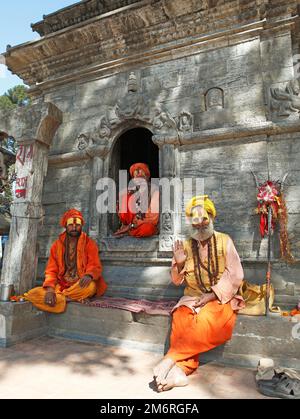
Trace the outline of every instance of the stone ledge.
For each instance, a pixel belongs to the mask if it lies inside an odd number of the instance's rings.
[[[170,316],[150,315],[143,313],[132,313],[124,310],[90,307],[75,303],[70,303],[65,313],[58,315],[40,312],[27,303],[18,304],[6,303],[0,303],[0,347],[5,347],[43,335],[66,338],[74,340],[91,342],[150,351],[163,354],[167,350],[170,330]],[[296,334],[298,337],[294,338],[295,333],[294,326],[300,328],[300,323],[294,323],[285,318],[274,316],[267,317],[263,316],[253,317],[240,315],[238,317],[232,340],[224,345],[201,355],[200,359],[202,363],[213,360],[225,364],[248,367],[255,367],[261,357],[272,357],[278,366],[300,369],[300,329]]]
[[[45,313],[42,312],[36,309],[28,302],[24,303],[0,303],[0,347],[8,347],[20,342],[32,339],[43,335],[47,335],[47,319]]]
[[[83,341],[98,342],[102,344],[119,346],[162,353],[167,350],[170,325],[170,318],[166,316],[153,316],[145,314],[119,313],[124,310],[95,308],[91,310],[79,304],[73,303],[68,306],[68,311],[62,315],[58,316],[48,315],[49,327],[49,336],[60,337]],[[278,365],[285,367],[300,368],[300,339],[292,338],[292,328],[296,325],[285,318],[274,316],[267,317],[261,316],[257,317],[243,316],[238,316],[232,340],[226,344],[212,351],[201,355],[201,362],[207,362],[213,360],[225,364],[253,367],[257,365],[258,360],[262,357],[272,357]],[[88,318],[85,317],[88,312]]]

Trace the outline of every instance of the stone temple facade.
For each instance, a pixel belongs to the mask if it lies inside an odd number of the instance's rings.
[[[16,168],[24,191],[15,200],[10,240],[1,279],[2,283],[12,283],[21,292],[41,281],[50,246],[60,232],[59,218],[66,209],[73,207],[82,210],[87,221],[87,233],[98,242],[104,267],[104,275],[109,285],[108,295],[135,298],[175,298],[182,292],[171,285],[169,275],[172,239],[184,235],[185,218],[172,211],[162,216],[159,235],[149,239],[114,239],[111,234],[117,226],[116,217],[97,213],[96,204],[99,193],[96,188],[99,178],[110,177],[117,179],[118,171],[137,161],[148,162],[154,177],[204,178],[204,192],[214,199],[218,212],[215,229],[231,234],[241,257],[247,280],[263,284],[266,272],[267,239],[261,239],[258,228],[259,219],[255,212],[257,190],[252,170],[262,184],[269,177],[278,181],[288,172],[285,189],[289,220],[288,227],[292,250],[296,263],[288,265],[280,259],[278,230],[272,238],[272,279],[277,291],[277,303],[288,306],[294,306],[300,292],[300,86],[299,82],[300,46],[300,10],[297,0],[85,0],[49,15],[31,27],[41,35],[41,39],[6,49],[5,57],[9,69],[23,79],[30,88],[33,106],[0,117],[0,130],[14,136],[20,145]]]

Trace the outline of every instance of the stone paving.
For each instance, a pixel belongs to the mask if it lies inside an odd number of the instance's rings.
[[[213,399],[218,398],[251,399],[266,398],[256,391],[254,370],[227,367],[212,363],[201,366],[196,374],[190,377],[190,385],[184,388],[176,388],[166,393],[158,393],[153,390],[152,379],[152,367],[161,359],[159,354],[97,344],[72,341],[47,337],[43,337],[0,350],[0,399],[11,399],[15,398],[28,399],[154,399]]]

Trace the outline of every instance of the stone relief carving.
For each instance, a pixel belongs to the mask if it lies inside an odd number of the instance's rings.
[[[154,134],[167,134],[174,137],[178,137],[179,132],[191,132],[193,128],[193,116],[188,112],[182,111],[178,118],[173,118],[171,114],[159,103],[153,103],[145,93],[141,91],[140,84],[135,73],[131,72],[128,79],[127,86],[127,91],[125,95],[118,100],[115,106],[107,108],[106,113],[100,117],[99,126],[93,135],[93,139],[96,138],[109,140],[114,129],[125,120],[133,119],[138,120],[152,124]]]
[[[224,107],[224,92],[221,88],[215,87],[208,90],[205,95],[205,101],[206,111],[212,110],[223,109]]]
[[[173,217],[171,212],[166,212],[162,214],[162,224],[161,224],[163,232],[166,233],[172,233],[173,231]]]
[[[137,92],[138,90],[138,85],[137,78],[134,72],[131,72],[129,76],[128,83],[128,92]]]
[[[113,127],[121,122],[121,121],[118,116],[116,112],[116,108],[109,107],[107,111],[107,117],[101,117],[103,118],[107,118],[106,121],[108,123],[108,127]]]
[[[165,110],[158,106],[158,107],[155,108],[154,112],[154,116],[152,122],[154,128],[154,132],[160,134],[174,131],[177,132],[177,125],[175,119]]]
[[[184,111],[182,111],[179,116],[178,119],[178,128],[180,132],[184,133],[188,133],[193,131],[193,115],[188,112]]]
[[[128,89],[127,93],[124,97],[119,99],[115,107],[115,112],[119,120],[125,120],[131,118],[141,119],[145,120],[149,120],[149,101],[144,94],[139,91],[139,87],[136,75],[132,72],[129,77],[128,82]]]
[[[88,136],[82,133],[77,137],[76,144],[76,149],[81,151],[84,150],[89,147],[90,143]]]
[[[106,116],[102,116],[100,119],[100,123],[98,133],[99,131],[99,137],[104,139],[105,138],[109,138],[110,134],[111,134],[111,130],[110,125]]]
[[[160,237],[159,250],[162,251],[172,251],[173,245],[173,236],[169,235],[165,235],[165,236]]]
[[[270,107],[271,113],[273,118],[280,118],[278,119],[287,118],[298,119],[300,110],[300,99],[299,95],[300,91],[299,79],[295,79],[288,82],[285,88],[273,87],[270,88]]]

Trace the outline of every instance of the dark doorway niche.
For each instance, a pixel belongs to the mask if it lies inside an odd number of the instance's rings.
[[[115,180],[117,187],[117,198],[118,200],[119,186],[119,170],[127,170],[128,176],[128,182],[130,179],[129,168],[135,163],[145,163],[149,166],[152,178],[159,178],[159,148],[152,142],[152,132],[145,128],[135,128],[127,131],[120,136],[116,142],[112,151],[110,167],[110,177]],[[109,228],[111,234],[119,228],[119,220],[117,214],[111,214],[109,217]]]

